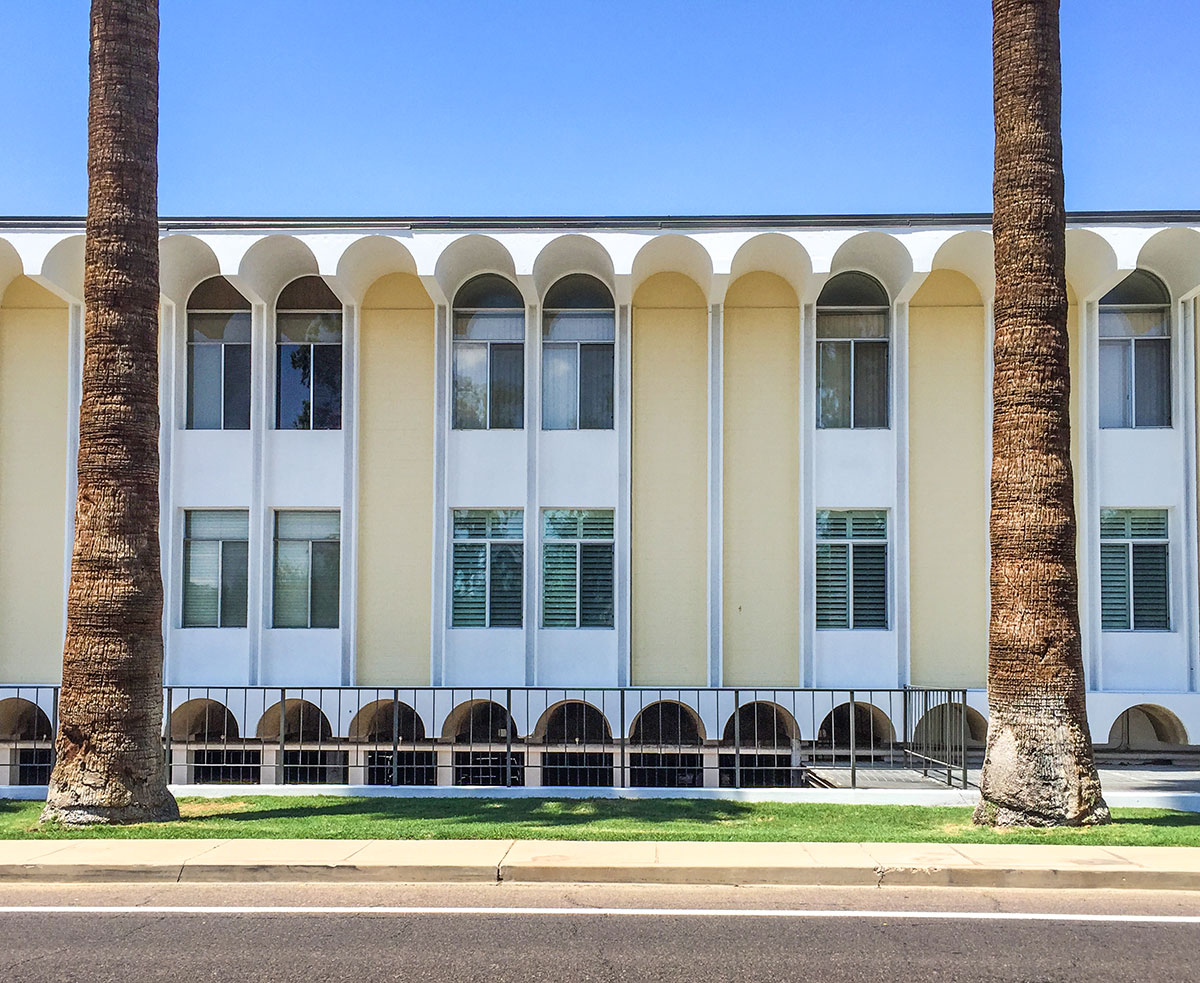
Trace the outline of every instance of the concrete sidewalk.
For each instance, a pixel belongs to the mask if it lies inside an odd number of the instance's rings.
[[[864,886],[928,886],[1105,889],[1200,890],[1200,849],[1181,847],[1101,847],[1085,846],[826,843],[602,842],[536,840],[286,840],[214,839],[206,840],[0,840],[0,881],[49,882],[205,881],[210,882],[452,882]]]

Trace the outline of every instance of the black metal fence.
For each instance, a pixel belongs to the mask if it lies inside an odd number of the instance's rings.
[[[337,785],[646,788],[794,788],[816,786],[860,787],[923,778],[966,787],[968,747],[978,740],[982,717],[968,705],[966,690],[916,689],[425,687],[188,687],[164,689],[164,754],[172,784],[333,784]],[[57,686],[0,687],[0,785],[42,785],[48,781],[57,721]]]

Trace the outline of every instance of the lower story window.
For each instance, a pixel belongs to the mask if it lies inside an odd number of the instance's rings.
[[[1124,510],[1106,509],[1101,512],[1101,622],[1103,631],[1142,630],[1170,630],[1168,516],[1166,510]]]
[[[243,510],[188,510],[184,518],[182,627],[245,627],[247,622],[248,548],[248,512]]]
[[[523,627],[523,509],[503,509],[499,510],[454,510],[452,520],[452,572],[451,627]]]
[[[614,523],[612,510],[574,510],[548,509],[543,512],[543,588],[542,625],[547,628],[614,627]]]
[[[888,625],[887,582],[887,512],[882,510],[860,511],[835,511],[821,510],[817,512],[816,533],[816,629],[886,629]]]
[[[339,627],[340,589],[340,511],[280,511],[275,513],[275,536],[273,602],[273,626],[277,628],[335,628]]]

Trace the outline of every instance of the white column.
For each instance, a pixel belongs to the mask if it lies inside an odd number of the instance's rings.
[[[709,310],[708,352],[709,374],[708,423],[708,548],[707,552],[708,598],[708,686],[721,686],[723,678],[722,643],[723,639],[722,609],[723,555],[723,309],[721,304],[712,304]]]
[[[909,307],[907,301],[895,304],[892,350],[894,354],[893,419],[892,431],[894,444],[895,478],[896,486],[894,531],[891,538],[894,552],[892,577],[895,587],[893,594],[897,674],[897,685],[903,687],[910,681],[910,607],[909,495],[908,396],[908,347]]]
[[[251,685],[260,684],[262,677],[262,646],[264,630],[271,625],[270,588],[273,566],[273,539],[272,518],[265,502],[264,473],[268,432],[274,422],[273,396],[275,387],[275,342],[274,319],[266,304],[256,303],[252,305],[251,448],[251,489],[248,537],[248,552],[251,559],[248,571],[248,597],[249,681]]]
[[[448,521],[446,494],[447,472],[447,452],[446,448],[449,413],[448,381],[449,377],[449,324],[448,307],[443,303],[436,307],[435,330],[435,390],[434,437],[433,552],[431,566],[432,585],[431,596],[430,679],[432,685],[442,685],[445,674],[444,657],[445,647],[447,582],[446,577],[447,525]],[[439,784],[452,784],[452,780],[443,782],[439,778]]]
[[[356,678],[357,569],[358,441],[358,367],[359,309],[356,304],[343,307],[342,377],[343,490],[341,516],[341,564],[340,585],[341,681],[343,685],[354,685]]]
[[[616,348],[616,382],[617,392],[614,409],[614,423],[617,429],[619,474],[615,521],[615,622],[617,634],[617,686],[628,686],[631,678],[631,598],[632,506],[631,460],[632,448],[632,368],[631,307],[628,302],[618,306]]]

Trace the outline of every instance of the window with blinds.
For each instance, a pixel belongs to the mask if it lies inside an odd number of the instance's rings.
[[[340,511],[280,511],[275,514],[273,602],[273,626],[277,628],[339,628],[340,596]]]
[[[453,380],[453,429],[522,429],[524,425],[524,360],[525,314],[522,296],[514,283],[497,274],[482,274],[471,279],[459,289],[454,302],[452,366]]]
[[[887,512],[882,510],[856,511],[819,510],[816,522],[816,627],[820,629],[886,629],[888,625],[887,582]]]
[[[542,358],[542,427],[546,430],[581,429],[612,429],[614,424],[614,359],[615,315],[612,295],[601,281],[586,274],[576,273],[562,278],[549,289],[544,300]]]
[[[1101,510],[1101,624],[1104,631],[1170,631],[1168,513],[1164,510]]]
[[[248,549],[248,512],[243,510],[191,510],[184,514],[182,627],[245,627],[247,623]]]
[[[1171,372],[1170,293],[1157,277],[1145,270],[1135,270],[1099,301],[1099,332],[1100,424],[1101,428],[1171,427]]]
[[[523,627],[523,509],[502,510],[454,510],[452,518],[452,551],[451,628]]]
[[[614,626],[614,520],[612,510],[578,510],[548,509],[543,512],[542,601],[542,626],[546,628],[610,628]]]
[[[887,293],[879,282],[863,272],[850,271],[836,275],[826,284],[817,301],[816,323],[817,345],[817,427],[824,429],[847,428],[887,428],[889,424],[889,339],[890,303]]]
[[[187,303],[187,352],[186,429],[213,429],[245,430],[250,428],[251,353],[251,305],[223,276],[206,279],[194,289]]]

